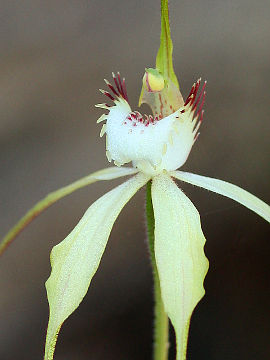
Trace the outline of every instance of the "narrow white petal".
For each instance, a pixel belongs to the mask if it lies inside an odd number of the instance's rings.
[[[206,189],[222,195],[232,199],[238,202],[253,211],[259,215],[267,221],[270,222],[270,206],[255,196],[243,189],[237,186],[227,182],[217,179],[207,177],[185,172],[179,171],[174,171],[170,173],[174,177],[180,180]]]
[[[6,235],[0,242],[0,255],[4,252],[7,247],[24,228],[43,211],[60,199],[83,187],[87,186],[97,181],[102,180],[109,180],[124,176],[131,175],[137,173],[139,169],[131,168],[125,168],[111,167],[101,170],[97,171],[78,180],[49,194],[33,206],[15,225]]]
[[[200,217],[198,212],[192,203],[186,196],[177,186],[168,175],[163,174],[153,178],[152,189],[152,197],[155,219],[155,251],[156,259],[160,281],[162,297],[166,311],[175,329],[177,346],[177,360],[185,360],[189,323],[193,310],[204,294],[203,282],[208,269],[208,261],[204,254],[203,248],[205,243],[205,239],[200,224]]]
[[[99,171],[93,174],[97,180],[109,180],[118,178],[124,176],[132,175],[138,173],[138,169],[130,167],[111,167]]]
[[[78,224],[68,236],[59,244],[53,248],[51,255],[52,272],[46,283],[47,292],[50,309],[50,316],[47,333],[45,352],[45,360],[52,360],[58,333],[62,324],[68,317],[79,305],[86,293],[92,278],[98,267],[108,239],[112,226],[123,207],[136,192],[140,188],[150,179],[143,174],[139,174],[107,193],[90,206]]]

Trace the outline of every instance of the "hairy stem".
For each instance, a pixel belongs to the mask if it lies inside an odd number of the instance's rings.
[[[161,293],[160,284],[156,262],[155,258],[154,247],[154,229],[155,225],[151,194],[151,182],[148,182],[147,186],[146,199],[146,220],[147,224],[148,244],[149,248],[153,274],[154,286],[154,300],[155,304],[154,313],[154,335],[153,360],[168,360],[168,349],[169,345],[168,338],[168,318],[165,312],[163,302],[161,297]]]

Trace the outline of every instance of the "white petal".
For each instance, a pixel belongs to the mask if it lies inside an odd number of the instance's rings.
[[[124,176],[132,175],[137,173],[138,171],[138,169],[131,167],[111,167],[96,172],[96,173],[91,174],[90,176],[94,176],[96,180],[110,180],[118,178]]]
[[[86,293],[92,278],[98,267],[108,239],[112,226],[123,207],[128,201],[128,200],[150,179],[141,173],[132,178],[103,196],[90,206],[78,224],[70,234],[59,244],[53,248],[51,255],[52,272],[46,283],[47,292],[50,309],[50,317],[48,326],[45,353],[45,360],[52,360],[57,336],[61,326],[64,321],[79,305]]]
[[[170,172],[172,176],[178,179],[189,183],[206,189],[230,198],[238,202],[256,213],[262,217],[267,221],[270,222],[270,206],[255,196],[243,189],[237,186],[227,182],[217,179],[207,177],[185,172],[179,171]]]
[[[153,178],[152,189],[152,197],[155,219],[155,251],[156,259],[160,281],[162,298],[164,303],[165,309],[174,327],[176,333],[177,351],[177,360],[184,360],[186,355],[187,338],[190,318],[195,307],[204,294],[203,282],[208,269],[208,261],[204,254],[203,248],[205,243],[205,239],[201,229],[199,213],[191,202],[172,180],[168,175],[163,174]]]

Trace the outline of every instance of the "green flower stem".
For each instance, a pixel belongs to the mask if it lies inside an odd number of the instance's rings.
[[[155,303],[154,316],[154,349],[153,360],[168,360],[168,350],[169,346],[168,337],[168,318],[165,312],[163,302],[161,297],[161,293],[160,284],[156,262],[155,258],[154,247],[154,229],[155,225],[154,220],[154,215],[152,203],[151,192],[151,182],[147,182],[146,203],[146,216],[147,226],[148,242],[153,273],[154,287],[154,299]]]

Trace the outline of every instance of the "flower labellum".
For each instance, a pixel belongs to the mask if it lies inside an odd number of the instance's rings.
[[[105,121],[101,131],[101,137],[106,133],[106,153],[109,161],[113,160],[116,166],[121,166],[132,161],[133,166],[146,173],[152,175],[158,174],[164,170],[170,171],[175,170],[182,166],[187,159],[191,149],[198,136],[198,131],[203,118],[203,106],[206,92],[205,91],[206,81],[200,88],[201,82],[200,78],[192,87],[190,93],[182,107],[176,110],[169,104],[165,97],[164,104],[160,104],[161,112],[143,116],[139,111],[132,111],[128,102],[125,84],[118,73],[116,77],[113,73],[114,86],[106,80],[105,81],[112,93],[102,90],[103,93],[113,101],[113,105],[103,104],[99,104],[96,106],[109,110],[109,114],[104,114],[98,121],[101,119]],[[170,114],[164,117],[163,109]],[[163,88],[159,93],[167,90]],[[145,81],[145,75],[143,81]]]

